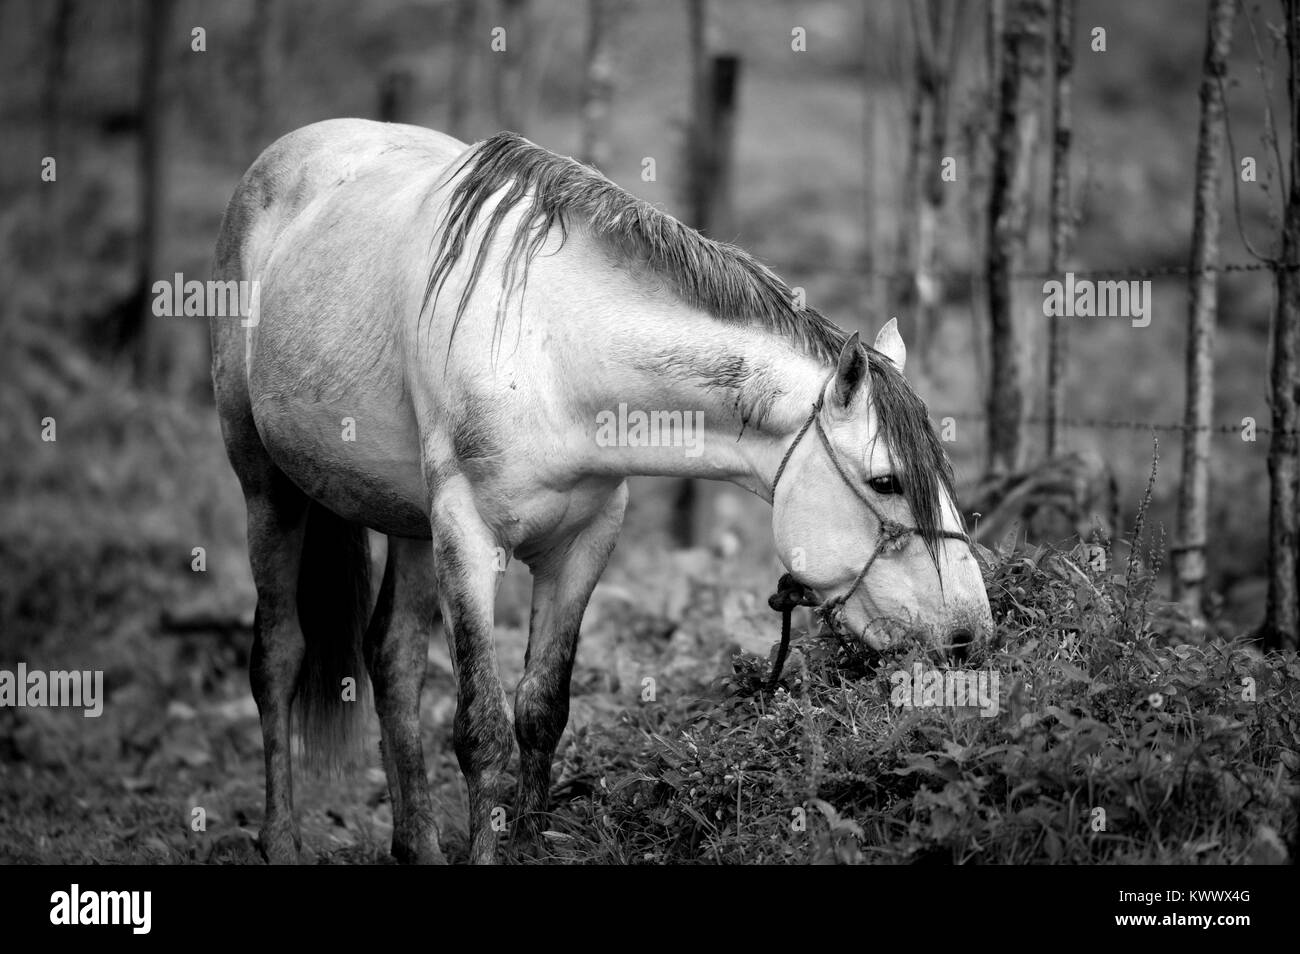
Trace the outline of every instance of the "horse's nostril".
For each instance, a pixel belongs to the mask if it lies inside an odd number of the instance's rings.
[[[948,651],[951,659],[958,662],[963,661],[967,658],[974,640],[974,636],[971,630],[963,627],[954,630],[950,633],[948,643]]]

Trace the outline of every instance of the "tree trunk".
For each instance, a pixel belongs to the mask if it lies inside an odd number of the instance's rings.
[[[379,121],[390,123],[406,123],[411,121],[412,105],[414,85],[414,76],[409,70],[401,67],[394,67],[384,72],[381,77],[379,86],[377,112]]]
[[[736,119],[741,61],[737,55],[721,54],[708,58],[709,95],[706,106],[707,140],[703,190],[707,209],[702,230],[721,241],[734,242],[738,239],[733,200],[733,166]]]
[[[588,0],[588,29],[583,94],[581,140],[579,154],[580,160],[601,169],[607,168],[610,158],[610,145],[608,133],[609,112],[614,82],[612,44],[612,0]]]
[[[864,4],[862,56],[863,134],[863,186],[864,202],[863,211],[864,243],[863,264],[867,282],[864,297],[865,313],[875,319],[883,314],[884,290],[879,274],[883,260],[880,254],[878,224],[881,213],[879,198],[880,137],[878,133],[878,113],[876,87],[877,50],[871,40],[875,34],[875,22],[870,5]]]
[[[39,158],[50,157],[55,160],[56,169],[69,158],[63,154],[64,109],[68,56],[74,11],[73,0],[59,0],[54,4],[46,54],[41,101],[44,141]],[[45,271],[45,280],[54,310],[59,313],[64,309],[62,284],[55,264],[59,261],[58,249],[63,225],[63,191],[56,182],[42,182],[40,191],[42,220],[37,258]]]
[[[687,0],[691,119],[689,125],[690,142],[686,151],[689,160],[687,210],[691,225],[702,231],[706,229],[709,210],[709,198],[707,192],[707,171],[709,160],[707,147],[709,83],[707,41],[707,13],[705,0]]]
[[[989,253],[987,265],[991,353],[988,417],[988,471],[994,475],[1018,470],[1022,459],[1023,406],[1021,341],[1016,328],[1013,278],[1021,266],[1030,217],[1032,165],[1039,129],[1040,90],[1045,68],[1047,12],[1046,0],[1013,0],[1009,7],[1000,49],[1001,60],[997,128],[989,214]]]
[[[139,99],[141,130],[138,171],[139,179],[139,233],[137,259],[137,288],[140,299],[139,313],[127,336],[134,353],[136,380],[142,384],[162,384],[170,372],[169,349],[171,329],[158,324],[159,320],[152,315],[150,289],[161,270],[161,219],[166,190],[165,173],[165,144],[167,104],[165,79],[166,53],[174,6],[171,0],[148,0],[145,4]]]
[[[42,109],[45,137],[44,156],[55,157],[56,163],[66,158],[61,154],[63,121],[64,88],[66,84],[68,55],[73,14],[73,0],[57,0],[52,17],[42,94]],[[52,245],[59,189],[47,185],[42,191],[47,238]]]
[[[1291,147],[1288,195],[1284,218],[1282,267],[1277,272],[1277,309],[1273,326],[1270,378],[1273,429],[1268,458],[1270,481],[1269,579],[1265,621],[1261,633],[1267,648],[1296,648],[1300,631],[1300,562],[1296,556],[1300,527],[1297,492],[1300,481],[1300,407],[1300,270],[1300,143],[1300,0],[1285,0]]]
[[[987,273],[975,264],[988,261],[990,253],[989,203],[986,197],[990,191],[1000,84],[1000,37],[1005,19],[1002,0],[988,0],[984,18],[983,71],[982,86],[977,89],[977,108],[963,116],[961,136],[966,159],[966,185],[962,192],[962,206],[967,234],[971,236],[969,255],[970,277],[968,293],[970,322],[968,349],[973,358],[979,404],[987,406],[989,398],[989,355],[984,344],[990,337],[987,313],[989,299]]]
[[[506,46],[504,51],[493,53],[493,97],[494,111],[499,130],[507,130],[522,133],[527,121],[522,105],[524,101],[523,80],[527,55],[530,48],[530,31],[529,0],[500,0],[501,25],[506,29]]]
[[[1214,342],[1217,305],[1217,281],[1220,186],[1225,140],[1225,107],[1222,84],[1226,73],[1237,0],[1210,0],[1200,96],[1201,108],[1197,158],[1192,249],[1189,276],[1189,309],[1186,354],[1185,430],[1182,459],[1182,479],[1178,503],[1176,545],[1172,551],[1174,597],[1199,617],[1204,593],[1213,399]]]
[[[706,0],[688,0],[688,40],[690,48],[692,111],[686,154],[689,168],[686,190],[686,202],[690,224],[702,233],[724,241],[734,241],[736,228],[732,204],[731,171],[740,65],[740,59],[733,55],[709,55]],[[712,515],[711,501],[716,497],[718,489],[688,478],[680,481],[674,497],[671,533],[675,543],[684,547],[696,545],[704,535],[702,526]]]
[[[249,112],[246,130],[246,147],[244,161],[249,162],[269,143],[278,127],[274,114],[276,100],[272,93],[276,89],[275,73],[278,50],[277,7],[273,0],[254,0],[252,15],[249,22],[247,47],[251,52],[252,64]]]
[[[452,13],[448,87],[448,112],[447,117],[448,131],[453,135],[468,141],[471,136],[468,129],[471,80],[475,60],[474,51],[481,38],[475,36],[476,8],[474,0],[452,0]]]
[[[1073,33],[1076,0],[1055,0],[1053,8],[1054,60],[1054,80],[1052,88],[1052,110],[1053,122],[1050,213],[1050,270],[1058,279],[1065,270],[1068,252],[1073,230],[1069,160],[1072,136],[1071,93],[1071,75],[1073,67]],[[1046,410],[1047,423],[1045,456],[1050,460],[1057,453],[1061,438],[1061,422],[1064,410],[1065,355],[1067,327],[1063,320],[1051,320],[1048,326],[1048,348]]]
[[[1006,19],[1006,0],[988,0],[987,14],[986,49],[989,82],[993,97],[996,99],[1000,92],[1002,73],[1002,38],[1005,31]]]
[[[687,0],[687,19],[691,108],[691,119],[688,129],[689,141],[685,151],[689,165],[687,183],[687,214],[693,227],[707,234],[710,203],[708,192],[708,175],[709,157],[707,148],[709,84],[707,50],[707,13],[705,0]],[[699,537],[697,525],[701,493],[699,482],[690,478],[679,480],[674,496],[670,532],[673,542],[683,548],[693,546]]]
[[[951,81],[959,48],[959,24],[963,5],[960,0],[926,0],[911,5],[915,46],[915,80],[909,118],[908,196],[906,214],[900,221],[904,235],[900,237],[900,260],[905,261],[911,274],[901,292],[900,307],[914,306],[912,339],[920,365],[927,366],[929,345],[937,324],[940,293],[938,270],[938,228],[946,193],[940,167],[946,148]]]
[[[912,95],[907,107],[906,126],[906,152],[900,186],[900,198],[898,204],[898,231],[894,255],[896,266],[892,275],[888,293],[892,308],[906,314],[916,312],[916,294],[915,273],[917,257],[916,233],[920,214],[920,166],[924,140],[921,95],[917,92]],[[904,321],[902,331],[911,350],[920,349],[916,321]]]

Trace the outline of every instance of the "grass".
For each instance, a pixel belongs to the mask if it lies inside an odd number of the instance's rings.
[[[1182,642],[1182,624],[1149,597],[1148,582],[1093,568],[1088,547],[984,556],[984,570],[997,624],[997,646],[966,665],[1000,674],[999,713],[987,719],[971,709],[901,708],[891,704],[892,674],[923,660],[916,650],[865,659],[832,639],[810,636],[797,646],[784,686],[772,697],[761,691],[768,661],[745,655],[706,694],[628,708],[610,725],[593,724],[578,734],[564,758],[548,858],[587,863],[1234,863],[1281,860],[1296,831],[1299,663],[1294,653],[1263,655],[1242,641]]]

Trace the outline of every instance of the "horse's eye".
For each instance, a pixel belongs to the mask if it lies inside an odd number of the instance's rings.
[[[902,486],[900,481],[892,475],[888,475],[870,479],[868,483],[872,490],[881,495],[893,495],[902,493]]]

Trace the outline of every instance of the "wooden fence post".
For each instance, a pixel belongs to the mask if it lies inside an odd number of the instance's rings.
[[[910,4],[913,41],[913,86],[908,121],[908,149],[904,209],[900,219],[899,258],[908,274],[899,277],[897,307],[913,310],[911,335],[916,358],[923,371],[928,365],[928,353],[939,315],[941,282],[938,273],[938,239],[939,219],[946,196],[940,166],[946,150],[949,102],[961,37],[960,23],[964,7],[960,0],[918,0]]]
[[[477,8],[473,0],[451,0],[451,8],[449,74],[447,80],[448,103],[447,118],[447,132],[468,142],[471,134],[467,127],[470,113],[471,79],[476,63],[481,57],[476,54],[483,40],[476,32],[477,18]]]
[[[499,131],[506,130],[522,133],[527,122],[524,106],[525,97],[524,82],[526,60],[530,53],[533,40],[529,0],[500,0],[499,12],[505,32],[505,49],[492,54],[492,97],[494,116]]]
[[[1065,268],[1073,227],[1073,215],[1071,202],[1069,159],[1072,137],[1071,92],[1071,74],[1073,67],[1073,32],[1076,0],[1055,0],[1053,8],[1054,62],[1052,98],[1053,131],[1051,160],[1050,237],[1050,270],[1059,281]],[[1067,326],[1059,317],[1049,320],[1046,407],[1046,440],[1045,457],[1050,459],[1056,454],[1061,435],[1060,423],[1064,414],[1064,387]]]
[[[987,265],[991,356],[988,407],[988,469],[991,474],[1014,473],[1021,465],[1024,418],[1023,369],[1023,331],[1016,329],[1013,275],[1022,262],[1031,204],[1030,188],[1032,159],[1038,137],[1041,80],[1045,69],[1047,12],[1046,0],[1013,0],[1009,7],[1000,46],[1001,63],[995,155],[990,199],[988,260]]]
[[[139,314],[127,331],[134,353],[134,371],[137,384],[166,387],[170,370],[172,327],[160,324],[152,314],[150,288],[161,267],[163,213],[166,191],[165,137],[167,133],[168,85],[164,74],[173,18],[173,4],[167,0],[150,0],[145,4],[139,96],[140,122],[140,143],[138,160],[140,229],[138,242],[136,283],[139,293]]]
[[[65,97],[68,72],[67,68],[73,16],[73,0],[58,0],[54,7],[47,50],[41,97],[45,139],[43,154],[55,157],[57,162],[66,159],[62,153]],[[46,263],[51,262],[58,216],[60,189],[48,188],[41,190],[45,233]]]
[[[387,71],[381,76],[378,100],[378,114],[380,122],[403,123],[411,121],[411,95],[414,85],[414,77],[408,69],[395,68]]]
[[[616,0],[588,0],[588,30],[583,87],[581,140],[579,148],[579,160],[603,170],[610,160],[610,145],[608,133],[608,120],[614,82],[613,70],[612,39],[614,12],[612,5]]]
[[[1288,60],[1288,101],[1291,129],[1288,193],[1283,223],[1283,254],[1277,274],[1277,309],[1273,324],[1270,377],[1273,430],[1268,455],[1270,481],[1269,580],[1265,620],[1261,635],[1269,648],[1296,647],[1300,634],[1300,562],[1297,552],[1300,536],[1300,439],[1300,303],[1300,181],[1300,63],[1300,0],[1284,0],[1286,45]]]
[[[705,39],[705,0],[690,0],[688,7],[692,69],[693,113],[687,154],[690,166],[687,184],[687,204],[692,226],[710,237],[726,241],[734,238],[735,227],[731,191],[734,130],[740,69],[740,58],[730,54],[708,57]],[[697,481],[688,478],[680,481],[674,498],[670,531],[675,544],[684,547],[695,546],[700,537],[700,525],[705,507],[700,498],[710,493],[699,489]]]
[[[1225,107],[1223,91],[1237,0],[1210,0],[1200,94],[1201,110],[1197,155],[1192,248],[1189,275],[1189,307],[1186,352],[1185,424],[1175,546],[1171,548],[1173,571],[1173,596],[1200,617],[1206,571],[1205,547],[1209,500],[1210,427],[1213,408],[1214,341],[1217,304],[1217,283],[1220,183],[1225,142]]]

